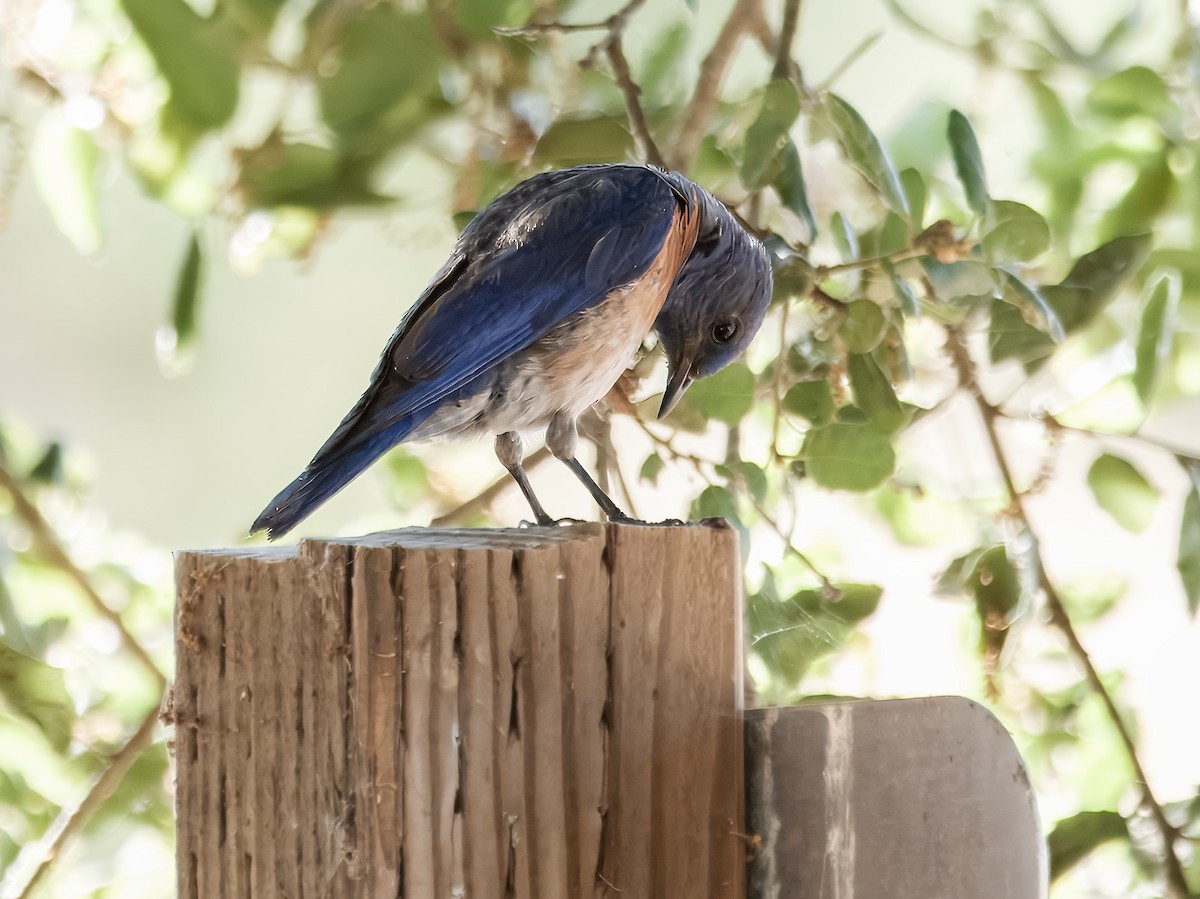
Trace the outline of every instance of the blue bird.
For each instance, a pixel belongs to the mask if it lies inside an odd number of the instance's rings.
[[[251,527],[251,534],[266,529],[272,540],[286,533],[392,447],[407,440],[494,433],[496,454],[522,490],[539,524],[553,523],[534,493],[522,466],[521,432],[546,429],[546,447],[581,480],[611,521],[630,521],[576,460],[577,416],[606,395],[636,355],[649,331],[656,331],[666,352],[669,374],[658,417],[667,415],[692,381],[721,369],[745,349],[763,321],[772,293],[772,274],[767,252],[712,195],[682,175],[639,165],[589,165],[535,175],[493,201],[463,230],[450,257],[400,323],[386,347],[364,394],[298,477],[272,500]]]

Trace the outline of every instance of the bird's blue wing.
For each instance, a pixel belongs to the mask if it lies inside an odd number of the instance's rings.
[[[528,346],[561,323],[602,301],[613,289],[635,281],[647,271],[662,248],[682,200],[672,185],[652,169],[628,166],[599,166],[553,173],[529,180],[484,210],[464,232],[452,257],[390,341],[374,379],[390,386],[391,400],[384,417],[399,419],[448,397],[502,360]]]

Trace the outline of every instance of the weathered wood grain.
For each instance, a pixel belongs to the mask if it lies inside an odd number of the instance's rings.
[[[177,554],[177,667],[175,698],[180,897],[209,897],[610,897],[658,899],[743,896],[745,857],[740,830],[742,795],[740,560],[735,532],[717,527],[658,528],[582,525],[568,528],[513,531],[400,531],[344,542],[306,542],[296,547]]]

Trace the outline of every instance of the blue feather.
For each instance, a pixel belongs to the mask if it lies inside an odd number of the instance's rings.
[[[482,388],[488,370],[542,338],[554,328],[602,302],[614,289],[634,282],[645,273],[664,245],[683,197],[678,187],[656,170],[633,166],[588,166],[531,177],[492,203],[465,228],[450,258],[404,318],[390,340],[364,394],[298,478],[271,500],[250,531],[268,530],[271,539],[283,535],[393,446],[407,438],[444,404],[457,401]]]

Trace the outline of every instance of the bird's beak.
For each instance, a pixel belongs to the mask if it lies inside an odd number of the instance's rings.
[[[658,414],[658,419],[663,419],[672,411],[687,388],[695,378],[691,371],[693,351],[689,347],[680,354],[679,358],[669,360],[669,375]]]

